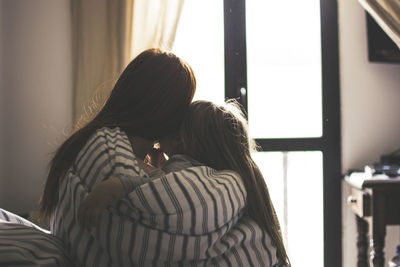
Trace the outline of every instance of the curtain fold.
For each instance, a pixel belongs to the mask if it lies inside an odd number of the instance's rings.
[[[82,117],[86,119],[97,112],[96,103],[102,104],[107,97],[120,73],[132,58],[147,48],[156,47],[171,51],[184,0],[71,0],[73,56],[74,112],[73,116],[75,125]]]
[[[173,45],[178,24],[181,13],[183,8],[184,0],[135,0],[133,8],[131,54],[132,58],[147,48],[156,47],[171,51]]]
[[[90,113],[89,104],[94,97],[98,98],[98,102],[107,95],[117,77],[129,60],[130,52],[130,42],[132,30],[130,21],[132,20],[132,6],[133,4],[131,0],[120,0],[116,1],[104,0],[71,0],[73,63],[74,107],[74,124],[78,121],[84,113]]]

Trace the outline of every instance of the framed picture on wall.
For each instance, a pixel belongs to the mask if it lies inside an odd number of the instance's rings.
[[[367,36],[368,59],[370,62],[389,63],[393,63],[400,64],[400,49],[396,44],[386,33],[376,22],[368,12],[366,12],[366,16]]]
[[[359,0],[360,3],[376,22],[383,30],[394,42],[400,50],[400,0]]]

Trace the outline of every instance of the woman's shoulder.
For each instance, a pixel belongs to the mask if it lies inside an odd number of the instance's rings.
[[[120,129],[119,127],[111,128],[106,127],[102,127],[102,128],[97,129],[88,140],[85,145],[84,148],[91,147],[95,146],[93,147],[101,146],[104,148],[108,147],[112,147],[114,148],[120,146],[128,150],[132,149],[128,138],[125,132]]]
[[[125,133],[117,127],[115,128],[102,127],[96,130],[88,140],[77,156],[74,166],[77,172],[80,173],[84,172],[85,176],[92,172],[98,173],[103,169],[114,173],[117,169],[122,168],[126,171],[125,169],[133,169],[133,174],[137,175],[138,169],[129,139]]]
[[[221,183],[221,181],[230,181],[233,186],[236,187],[241,188],[244,192],[244,185],[242,181],[242,176],[241,178],[240,174],[235,171],[231,170],[217,170],[209,166],[202,165],[204,166],[196,166],[192,167],[190,171],[197,173],[203,177],[204,178],[215,181],[213,182],[216,183]]]
[[[194,167],[195,166],[199,166],[204,165],[199,162],[195,160],[188,155],[184,154],[176,154],[172,156],[171,156],[161,169],[166,173],[174,172],[176,171],[180,171],[186,168]]]
[[[166,173],[165,177],[178,177],[183,176],[187,180],[189,179],[197,182],[217,185],[225,184],[228,180],[232,187],[239,188],[245,196],[244,184],[241,177],[238,173],[232,170],[217,170],[198,161],[187,155],[173,155],[167,162],[163,167],[162,170]]]
[[[121,147],[130,152],[131,148],[128,138],[125,133],[118,128],[113,128],[103,127],[96,130],[89,138],[86,143],[82,148],[77,157],[74,163],[80,165],[80,162],[86,158],[95,156],[95,157],[117,147]]]
[[[111,128],[107,127],[100,127],[102,128],[98,128],[94,133],[89,139],[89,140],[95,138],[101,137],[107,139],[123,139],[128,140],[128,138],[125,132],[123,131],[118,127]]]
[[[214,195],[211,197],[215,199],[226,198],[229,194],[229,198],[235,198],[235,202],[239,204],[236,208],[244,207],[247,196],[247,192],[246,191],[240,175],[236,172],[231,170],[216,170],[208,166],[202,165],[195,165],[165,174],[161,180],[156,180],[152,183],[157,184],[158,182],[162,188],[167,182],[171,188],[181,188],[182,191],[193,192],[200,190],[199,192],[209,195]],[[190,198],[193,196],[191,193]]]
[[[184,171],[185,170],[191,172],[195,172],[201,173],[202,176],[209,176],[207,177],[222,175],[228,175],[232,176],[236,179],[240,179],[240,175],[236,172],[232,170],[217,170],[211,167],[204,164],[190,156],[186,154],[176,154],[169,158],[169,159],[162,168],[163,171],[167,173]]]

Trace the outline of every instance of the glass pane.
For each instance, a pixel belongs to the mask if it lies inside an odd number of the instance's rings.
[[[175,39],[174,46],[172,51],[185,60],[191,65],[194,70],[197,81],[197,90],[194,99],[197,100],[201,99],[213,101],[220,104],[224,102],[224,34],[223,1],[207,0],[197,1],[199,0],[186,0],[184,4]]]
[[[322,136],[321,70],[320,13],[319,1],[299,1],[295,0],[283,1],[265,0],[261,1],[246,1],[247,66],[248,80],[248,106],[250,134],[255,138],[283,138],[316,137]]]
[[[318,151],[310,151],[306,152],[259,152],[253,153],[253,157],[263,173],[266,182],[280,222],[285,243],[288,251],[292,266],[306,267],[318,267],[323,266],[324,255],[323,250],[324,245],[323,238],[323,171],[322,152]],[[310,260],[310,251],[312,251],[312,260]]]
[[[257,152],[252,154],[253,159],[257,164],[262,172],[266,183],[277,214],[280,224],[281,222],[282,232],[285,235],[284,226],[283,224],[284,220],[284,183],[283,160],[283,152]],[[284,235],[285,241],[286,239]]]

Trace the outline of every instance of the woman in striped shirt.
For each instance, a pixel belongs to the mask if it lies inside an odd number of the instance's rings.
[[[118,211],[109,213],[107,218],[102,218],[103,225],[110,234],[87,232],[77,224],[76,214],[80,203],[91,190],[94,185],[111,177],[119,177],[123,180],[125,176],[145,175],[138,166],[139,159],[143,159],[148,152],[153,146],[154,141],[170,134],[178,128],[187,110],[195,92],[196,84],[194,75],[190,66],[172,53],[162,51],[158,49],[150,49],[141,53],[128,65],[120,76],[105,104],[97,114],[81,128],[73,133],[58,149],[50,164],[50,169],[40,203],[40,209],[43,216],[51,219],[50,232],[64,242],[67,249],[78,266],[125,266],[131,263],[120,262],[119,252],[127,254],[124,250],[119,248],[125,241],[115,246],[108,239],[122,241],[121,232],[117,235],[111,236],[116,228],[120,231],[126,231],[134,226],[130,221],[124,221],[125,215]]]
[[[161,139],[161,149],[171,157],[162,167],[162,172],[148,179],[139,176],[126,179],[112,178],[96,185],[93,190],[81,205],[79,212],[80,223],[87,229],[97,225],[96,218],[102,214],[102,210],[115,198],[122,199],[130,204],[131,217],[137,221],[139,231],[131,232],[133,241],[146,243],[145,248],[138,246],[137,258],[133,259],[136,266],[164,265],[173,266],[290,266],[282,240],[278,221],[265,183],[261,173],[251,157],[251,152],[254,148],[254,143],[247,135],[247,122],[236,103],[231,101],[224,106],[220,106],[204,101],[193,102],[177,136]],[[131,252],[135,255],[135,246]],[[169,246],[162,249],[162,244]]]

